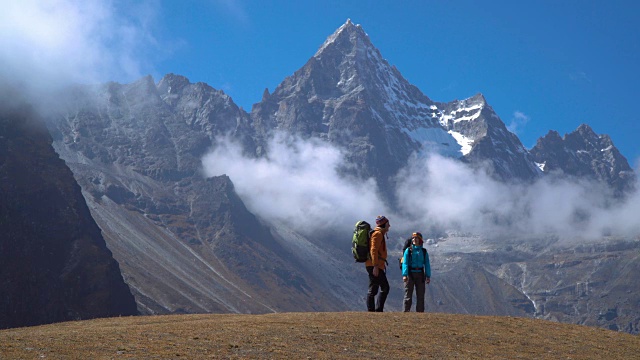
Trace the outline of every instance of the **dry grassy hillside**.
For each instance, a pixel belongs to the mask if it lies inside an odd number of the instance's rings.
[[[4,330],[0,331],[0,359],[118,359],[125,358],[148,359],[253,358],[315,359],[319,358],[386,359],[586,359],[637,359],[640,353],[640,337],[597,328],[512,317],[492,317],[426,313],[286,313],[262,315],[182,315],[115,318],[63,323],[35,327]]]

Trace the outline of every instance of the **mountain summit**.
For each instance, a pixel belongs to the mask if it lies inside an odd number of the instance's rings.
[[[321,69],[325,70],[333,67],[341,73],[335,86],[345,94],[356,92],[365,100],[370,100],[369,105],[377,111],[382,111],[391,115],[387,120],[392,120],[391,124],[386,120],[387,125],[402,127],[413,123],[413,127],[428,125],[433,126],[437,125],[432,115],[433,102],[418,89],[407,81],[395,67],[390,65],[382,56],[380,52],[371,42],[369,37],[360,25],[355,25],[349,20],[329,37],[312,58],[321,64]],[[373,107],[379,103],[382,108]]]
[[[276,129],[308,137],[314,136],[323,138],[344,149],[349,159],[359,169],[361,177],[374,177],[382,188],[392,184],[392,179],[414,153],[435,153],[454,158],[463,158],[471,164],[489,164],[497,178],[533,179],[540,173],[517,137],[509,131],[481,94],[465,100],[446,103],[435,103],[406,80],[398,70],[384,59],[361,26],[348,20],[326,40],[304,66],[282,82],[274,91],[253,107],[251,116],[259,132],[265,135]]]

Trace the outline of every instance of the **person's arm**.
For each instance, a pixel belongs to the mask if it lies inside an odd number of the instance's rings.
[[[370,255],[372,263],[374,268],[373,271],[373,275],[377,277],[378,275],[379,250],[381,246],[381,236],[384,236],[380,231],[376,231],[372,233],[370,241],[371,241],[370,246]]]
[[[403,280],[406,281],[408,276],[409,270],[409,265],[410,259],[408,259],[408,253],[410,252],[406,248],[403,254],[402,272]]]
[[[430,283],[431,272],[429,256],[428,252],[425,249],[425,273],[426,277],[425,280],[427,284]]]
[[[376,232],[372,233],[370,241],[371,241],[370,246],[370,255],[373,266],[378,266],[379,260],[379,250],[381,246],[381,239],[382,233],[379,231],[374,231]]]

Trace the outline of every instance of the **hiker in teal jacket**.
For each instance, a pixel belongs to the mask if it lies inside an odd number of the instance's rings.
[[[409,312],[411,308],[413,292],[415,286],[417,300],[416,307],[416,312],[424,312],[425,284],[429,284],[431,275],[430,263],[428,253],[423,247],[422,233],[416,232],[412,234],[411,245],[405,250],[403,255],[402,270],[403,279],[405,287],[404,304],[404,312]]]

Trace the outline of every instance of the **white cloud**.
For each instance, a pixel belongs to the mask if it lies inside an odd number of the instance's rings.
[[[104,0],[75,1],[71,0],[9,0],[3,2],[0,14],[0,76],[3,88],[7,86],[20,90],[27,98],[35,99],[71,83],[90,83],[121,79],[128,80],[146,73],[142,60],[146,51],[157,45],[149,29],[155,18],[154,7],[145,2],[134,5]]]
[[[507,126],[508,130],[515,134],[519,134],[527,123],[529,122],[530,118],[530,117],[525,114],[524,113],[519,111],[515,111],[512,117],[510,124]]]
[[[205,157],[203,163],[207,176],[226,174],[232,179],[238,193],[251,211],[265,219],[289,223],[295,229],[303,233],[315,230],[319,227],[331,226],[348,233],[358,219],[372,220],[378,213],[385,213],[394,221],[392,232],[398,236],[412,231],[455,230],[491,236],[543,236],[554,233],[562,238],[601,239],[603,235],[637,236],[640,232],[640,224],[633,218],[640,210],[640,196],[636,193],[625,203],[611,204],[606,190],[597,184],[589,182],[545,177],[530,185],[507,184],[496,181],[483,170],[474,170],[459,161],[433,154],[427,158],[414,158],[407,167],[398,174],[399,183],[397,193],[401,208],[398,214],[390,213],[379,198],[373,181],[360,182],[340,176],[339,169],[345,165],[342,153],[326,143],[318,140],[305,141],[277,136],[269,145],[268,158],[247,158],[241,155],[240,146],[228,141],[222,141],[215,151]]]
[[[600,239],[603,235],[636,236],[640,234],[640,225],[628,214],[636,214],[640,207],[640,198],[637,193],[623,203],[612,203],[608,189],[599,184],[582,180],[544,177],[532,184],[507,184],[494,180],[482,170],[474,170],[461,162],[435,155],[425,159],[415,159],[399,178],[403,179],[398,189],[398,195],[410,218],[414,223],[434,224],[441,229],[465,231],[475,233],[514,236],[544,235],[552,233],[566,239],[573,238]]]
[[[340,169],[345,165],[342,152],[319,140],[304,141],[278,134],[269,142],[268,158],[248,158],[243,156],[239,145],[227,140],[220,139],[219,144],[214,151],[203,158],[203,167],[207,176],[228,175],[233,182],[236,190],[250,210],[266,220],[282,221],[290,224],[295,230],[307,235],[320,228],[335,227],[349,229],[360,219],[371,221],[377,214],[386,213],[383,203],[377,196],[377,189],[374,180],[360,181],[346,179],[339,175]]]
[[[592,81],[589,75],[583,71],[576,71],[574,72],[569,74],[569,77],[572,81],[582,83],[592,83]]]

